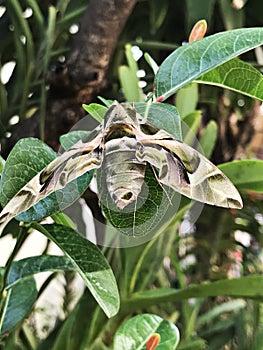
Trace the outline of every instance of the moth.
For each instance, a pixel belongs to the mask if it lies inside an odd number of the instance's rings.
[[[66,184],[92,169],[100,169],[105,177],[105,182],[112,200],[119,209],[123,210],[137,199],[141,191],[144,180],[146,167],[150,166],[159,186],[168,186],[174,190],[192,199],[209,204],[229,208],[242,208],[242,200],[238,191],[227,177],[212,163],[192,147],[176,139],[164,130],[158,128],[150,123],[137,112],[135,108],[114,102],[105,115],[103,123],[93,130],[87,138],[78,142],[48,165],[28,182],[9,202],[2,211],[0,215],[0,231],[9,220],[31,207],[54,191],[64,188]]]

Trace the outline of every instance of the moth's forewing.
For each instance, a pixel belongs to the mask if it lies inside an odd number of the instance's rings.
[[[90,170],[97,168],[100,164],[102,155],[98,148],[101,141],[101,136],[99,135],[91,142],[87,143],[79,142],[60,156],[55,159],[36,175],[9,201],[0,214],[0,233],[3,228],[12,218],[25,211],[53,192],[66,186],[66,184]]]
[[[151,139],[141,141],[147,149],[150,145],[154,148],[157,144],[165,149],[170,151],[170,155],[173,155],[175,159],[167,159],[167,176],[159,178],[161,182],[173,188],[177,191],[195,200],[209,204],[219,206],[230,208],[243,208],[242,200],[238,191],[229,179],[213,164],[200,153],[188,145],[174,139]],[[181,170],[183,170],[180,165],[176,174],[175,158],[184,166],[186,173]],[[181,183],[179,189],[177,180],[178,176],[181,180]]]
[[[141,148],[137,153],[137,156],[140,160],[152,165],[157,171],[157,181],[168,186],[173,188],[177,192],[181,193],[182,186],[186,191],[189,186],[189,180],[187,172],[182,162],[178,158],[173,156],[169,151],[159,145],[155,144],[150,144],[144,143]]]

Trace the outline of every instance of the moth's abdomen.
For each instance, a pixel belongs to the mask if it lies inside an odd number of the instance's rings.
[[[135,138],[123,137],[123,138],[110,140],[106,144],[105,155],[102,167],[102,170],[105,174],[107,187],[111,197],[118,208],[122,209],[136,200],[141,191],[143,183],[144,183],[145,169],[146,164],[137,160],[136,155],[138,144]]]

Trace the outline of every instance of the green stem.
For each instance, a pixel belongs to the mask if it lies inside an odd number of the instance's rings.
[[[32,222],[31,225],[31,227],[43,234],[48,238],[52,240],[52,238],[48,231],[49,230],[47,230],[40,224],[36,222]]]
[[[0,293],[2,293],[6,286],[6,284],[9,272],[14,259],[19,251],[21,247],[25,241],[27,237],[26,231],[22,228],[21,228],[19,232],[17,240],[14,248],[6,264],[5,269],[5,273],[4,273],[2,289],[1,289]]]
[[[61,212],[57,212],[59,213],[52,214],[51,217],[57,224],[63,225],[69,227],[73,229],[75,228],[75,225],[73,221],[65,214]]]
[[[51,51],[55,38],[56,15],[56,8],[52,6],[50,8],[49,6],[49,11],[48,24],[46,38],[46,49],[44,57],[43,67],[43,77],[46,78],[45,77],[47,73],[50,59],[51,55]],[[44,79],[42,85],[41,89],[40,108],[40,139],[44,140],[45,136],[45,118],[46,108],[47,96],[45,79]]]
[[[23,82],[23,90],[20,103],[19,114],[21,118],[25,117],[26,106],[32,74],[33,69],[34,65],[34,44],[31,31],[28,22],[23,15],[23,10],[20,4],[17,0],[11,0],[7,3],[9,7],[8,12],[15,27],[18,31],[17,34],[24,35],[25,39],[25,46],[21,42],[20,37],[16,38],[17,43],[16,44],[17,50],[19,54],[18,57],[19,57],[18,64],[24,66],[20,71],[23,75],[21,82]]]
[[[33,15],[36,20],[36,23],[39,29],[40,34],[41,32],[41,38],[43,33],[45,29],[45,27],[44,18],[39,7],[39,6],[35,0],[27,0],[27,4],[30,9],[31,7],[33,11]]]

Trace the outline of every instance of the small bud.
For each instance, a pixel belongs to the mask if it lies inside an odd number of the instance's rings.
[[[204,37],[206,33],[207,29],[207,22],[204,20],[199,20],[194,26],[190,34],[189,38],[189,42],[192,42],[200,39]]]
[[[151,335],[146,344],[146,350],[155,350],[160,342],[161,338],[161,336],[159,334],[155,333]]]
[[[159,96],[156,100],[156,102],[161,102],[165,99],[164,98],[163,96]]]

